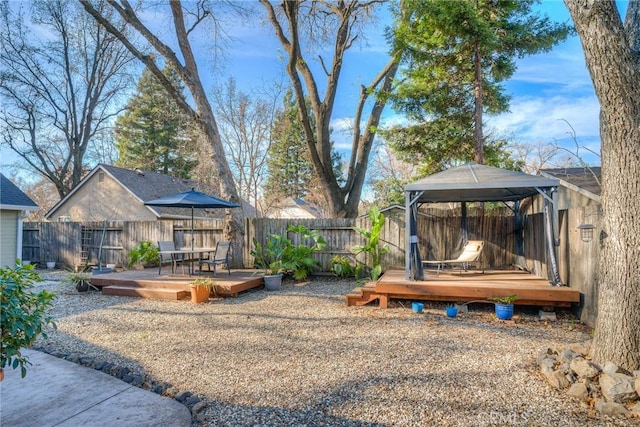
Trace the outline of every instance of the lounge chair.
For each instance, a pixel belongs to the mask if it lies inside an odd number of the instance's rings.
[[[216,249],[212,259],[204,259],[199,261],[199,270],[201,273],[203,265],[207,265],[208,270],[211,271],[211,266],[213,266],[213,273],[215,276],[216,269],[216,265],[221,264],[226,264],[228,270],[228,274],[230,275],[229,254],[230,242],[218,242],[216,245]]]
[[[479,264],[479,259],[484,245],[484,241],[479,241],[475,240],[473,241],[468,241],[464,247],[460,255],[456,259],[444,260],[428,260],[422,261],[424,267],[436,265],[437,267],[437,274],[440,274],[441,269],[446,265],[454,265],[459,264],[462,266],[462,270],[467,271],[469,264],[475,263]]]

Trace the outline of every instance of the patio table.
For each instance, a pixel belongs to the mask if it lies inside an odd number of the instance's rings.
[[[193,273],[193,264],[202,260],[206,253],[208,258],[212,256],[217,249],[208,247],[206,248],[180,249],[159,251],[159,254],[170,255],[172,260],[172,274],[175,274],[175,269],[178,261],[189,263],[189,268],[188,270],[190,277]],[[158,273],[161,274],[161,266]],[[180,255],[182,256],[180,260]]]

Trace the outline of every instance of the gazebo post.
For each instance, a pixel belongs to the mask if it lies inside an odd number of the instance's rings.
[[[411,226],[410,228],[411,220],[411,191],[405,191],[405,280],[410,280],[411,258]]]

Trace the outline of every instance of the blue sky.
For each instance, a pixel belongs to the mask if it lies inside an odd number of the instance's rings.
[[[510,112],[499,116],[486,118],[486,125],[500,134],[508,136],[515,142],[537,144],[549,144],[557,142],[575,151],[575,145],[569,135],[568,121],[575,130],[578,143],[599,152],[599,108],[585,64],[579,39],[575,36],[554,48],[551,52],[524,58],[518,61],[518,70],[505,86],[511,100]],[[222,81],[232,74],[243,91],[260,90],[272,84],[274,79],[288,80],[283,72],[284,62],[282,51],[271,27],[257,18],[249,21],[231,23],[229,33],[234,39],[222,61],[215,59],[206,50],[206,41],[199,47],[200,69],[206,89],[213,87],[215,81]],[[366,40],[355,45],[347,54],[333,117],[334,138],[343,150],[348,146],[348,127],[354,112],[360,84],[367,84],[388,60],[388,49],[384,35],[384,27],[389,21],[388,16],[369,28]],[[545,0],[538,8],[556,21],[567,22],[570,18],[563,1],[558,0]],[[388,106],[383,116],[383,126],[403,120]],[[3,146],[0,167],[15,162],[15,157]],[[162,28],[163,17],[147,12],[146,17]],[[599,158],[584,152],[586,161],[593,165],[599,163]],[[626,2],[618,2],[622,11],[626,10]],[[323,52],[314,52],[312,58]],[[262,8],[257,11],[263,16]]]
[[[549,52],[524,58],[518,61],[518,69],[512,78],[504,84],[507,92],[511,97],[510,112],[496,117],[485,117],[487,127],[517,143],[546,144],[559,143],[575,152],[575,144],[569,133],[573,126],[578,144],[599,152],[599,107],[585,63],[581,45],[578,36],[573,36]],[[360,83],[367,83],[384,64],[388,58],[383,29],[387,21],[383,20],[368,33],[367,44],[352,47],[345,62],[339,96],[332,122],[335,131],[334,136],[350,123],[358,93]],[[240,27],[232,34],[242,41],[230,54],[231,62],[223,72],[229,73],[231,69],[239,84],[247,88],[259,85],[270,75],[279,75],[283,65],[278,45],[269,26],[254,28]],[[570,22],[569,14],[562,0],[545,0],[536,8],[558,22]],[[396,122],[402,119],[388,106],[384,114],[383,125]],[[592,165],[600,163],[599,158],[582,149],[585,160]],[[622,10],[626,10],[625,2],[618,2]]]

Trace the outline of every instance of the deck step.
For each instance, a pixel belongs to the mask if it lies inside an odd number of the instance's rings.
[[[379,296],[376,292],[375,287],[375,283],[370,282],[365,285],[366,286],[354,288],[346,297],[347,306],[362,306],[379,299]]]
[[[172,289],[121,285],[111,285],[102,287],[102,291],[103,295],[121,296],[139,297],[156,299],[177,300],[191,297],[190,296],[190,292],[183,289]]]

